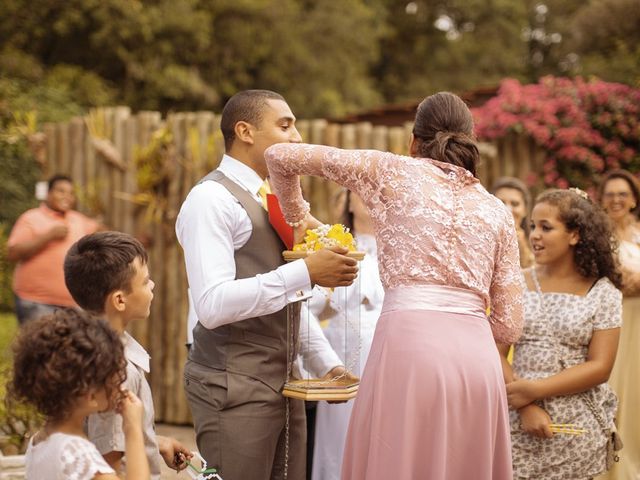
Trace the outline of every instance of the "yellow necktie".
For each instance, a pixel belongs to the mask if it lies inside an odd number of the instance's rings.
[[[265,180],[258,191],[258,195],[259,195],[262,201],[262,205],[264,209],[268,211],[267,198],[267,194],[271,194],[271,191],[268,179],[265,179]]]

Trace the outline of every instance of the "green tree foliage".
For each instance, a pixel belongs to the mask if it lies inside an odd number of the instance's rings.
[[[293,107],[307,116],[338,114],[381,101],[369,76],[369,66],[378,56],[377,39],[381,29],[374,9],[363,0],[346,0],[338,2],[311,2],[296,0],[160,0],[151,1],[119,0],[72,0],[68,1],[32,0],[6,0],[0,7],[0,42],[23,55],[20,61],[0,62],[0,72],[17,77],[36,71],[48,71],[57,65],[65,68],[47,76],[64,83],[71,80],[81,87],[77,90],[95,106],[114,99],[137,109],[174,109],[193,110],[218,107],[237,90],[248,88],[270,88],[286,93]],[[83,69],[96,77],[82,76],[72,70],[71,66]],[[30,74],[40,81],[45,74]]]
[[[78,84],[78,90],[72,90],[74,84],[72,80],[78,73],[81,79],[92,79],[101,83],[95,74],[74,68],[69,70],[59,66],[52,70],[52,78],[58,75],[66,76],[70,81],[57,83],[52,81],[34,82],[24,78],[8,78],[0,75],[0,268],[0,311],[11,310],[13,303],[13,298],[11,286],[12,266],[6,259],[6,242],[11,228],[20,214],[37,205],[34,195],[36,182],[40,179],[41,169],[28,147],[29,135],[35,132],[41,123],[47,121],[62,121],[83,112],[83,107],[74,102],[78,94],[84,92]],[[28,66],[29,61],[22,56],[19,65]],[[87,101],[101,89],[97,89],[87,97]],[[41,75],[42,71],[34,70],[31,74]],[[81,80],[81,84],[86,85],[85,80]]]
[[[613,81],[640,84],[640,3],[636,0],[596,0],[588,3],[579,10],[571,24],[572,34],[570,45],[581,58],[580,62],[582,73],[591,74]]]
[[[496,85],[507,76],[531,83],[546,75],[596,75],[605,80],[634,84],[640,76],[639,0],[339,0],[4,0],[0,5],[0,75],[48,87],[67,88],[74,93],[74,103],[84,107],[120,103],[137,109],[176,110],[219,109],[232,94],[244,88],[270,88],[284,93],[299,117],[334,116],[387,102],[418,98],[440,89],[463,91],[483,85]]]
[[[463,90],[473,88],[479,85],[495,84],[506,75],[519,77],[523,74],[526,54],[526,45],[520,38],[521,31],[526,25],[526,7],[521,3],[508,0],[497,0],[490,2],[482,0],[426,0],[409,2],[402,0],[379,0],[387,12],[387,33],[382,41],[382,57],[376,68],[376,77],[386,98],[415,98],[437,90]]]

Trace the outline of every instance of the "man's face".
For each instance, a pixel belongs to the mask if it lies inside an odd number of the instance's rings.
[[[269,147],[277,143],[297,143],[301,141],[301,137],[295,126],[296,119],[287,103],[281,100],[269,99],[265,108],[264,107],[262,118],[258,125],[254,126],[254,148],[257,158],[261,158],[264,163],[264,151]]]
[[[51,189],[49,190],[46,203],[53,210],[64,213],[72,209],[75,202],[75,197],[72,183],[65,180],[60,180],[55,182]]]

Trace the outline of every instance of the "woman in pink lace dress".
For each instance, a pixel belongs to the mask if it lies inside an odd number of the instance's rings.
[[[342,470],[343,479],[511,480],[512,474],[507,403],[499,357],[494,340],[511,343],[519,337],[522,324],[522,289],[517,244],[512,216],[500,201],[485,190],[474,175],[479,154],[472,137],[473,121],[467,106],[451,93],[440,93],[426,98],[418,108],[410,147],[411,157],[375,151],[343,150],[321,146],[299,144],[275,145],[265,152],[273,186],[288,222],[298,225],[295,231],[317,224],[302,197],[298,175],[317,175],[333,180],[358,194],[365,202],[374,222],[385,301],[352,415]]]

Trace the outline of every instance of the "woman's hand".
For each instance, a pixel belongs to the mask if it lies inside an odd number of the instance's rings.
[[[550,429],[551,419],[548,413],[543,409],[537,405],[533,404],[529,404],[522,408],[518,411],[520,418],[521,426],[522,430],[531,435],[541,438],[552,438],[553,434]]]
[[[507,384],[506,386],[508,402],[513,409],[519,409],[529,404],[538,399],[538,392],[536,380],[519,379]]]
[[[297,227],[294,227],[294,244],[302,243],[308,229],[315,229],[323,224],[309,213],[307,213],[301,225]]]

